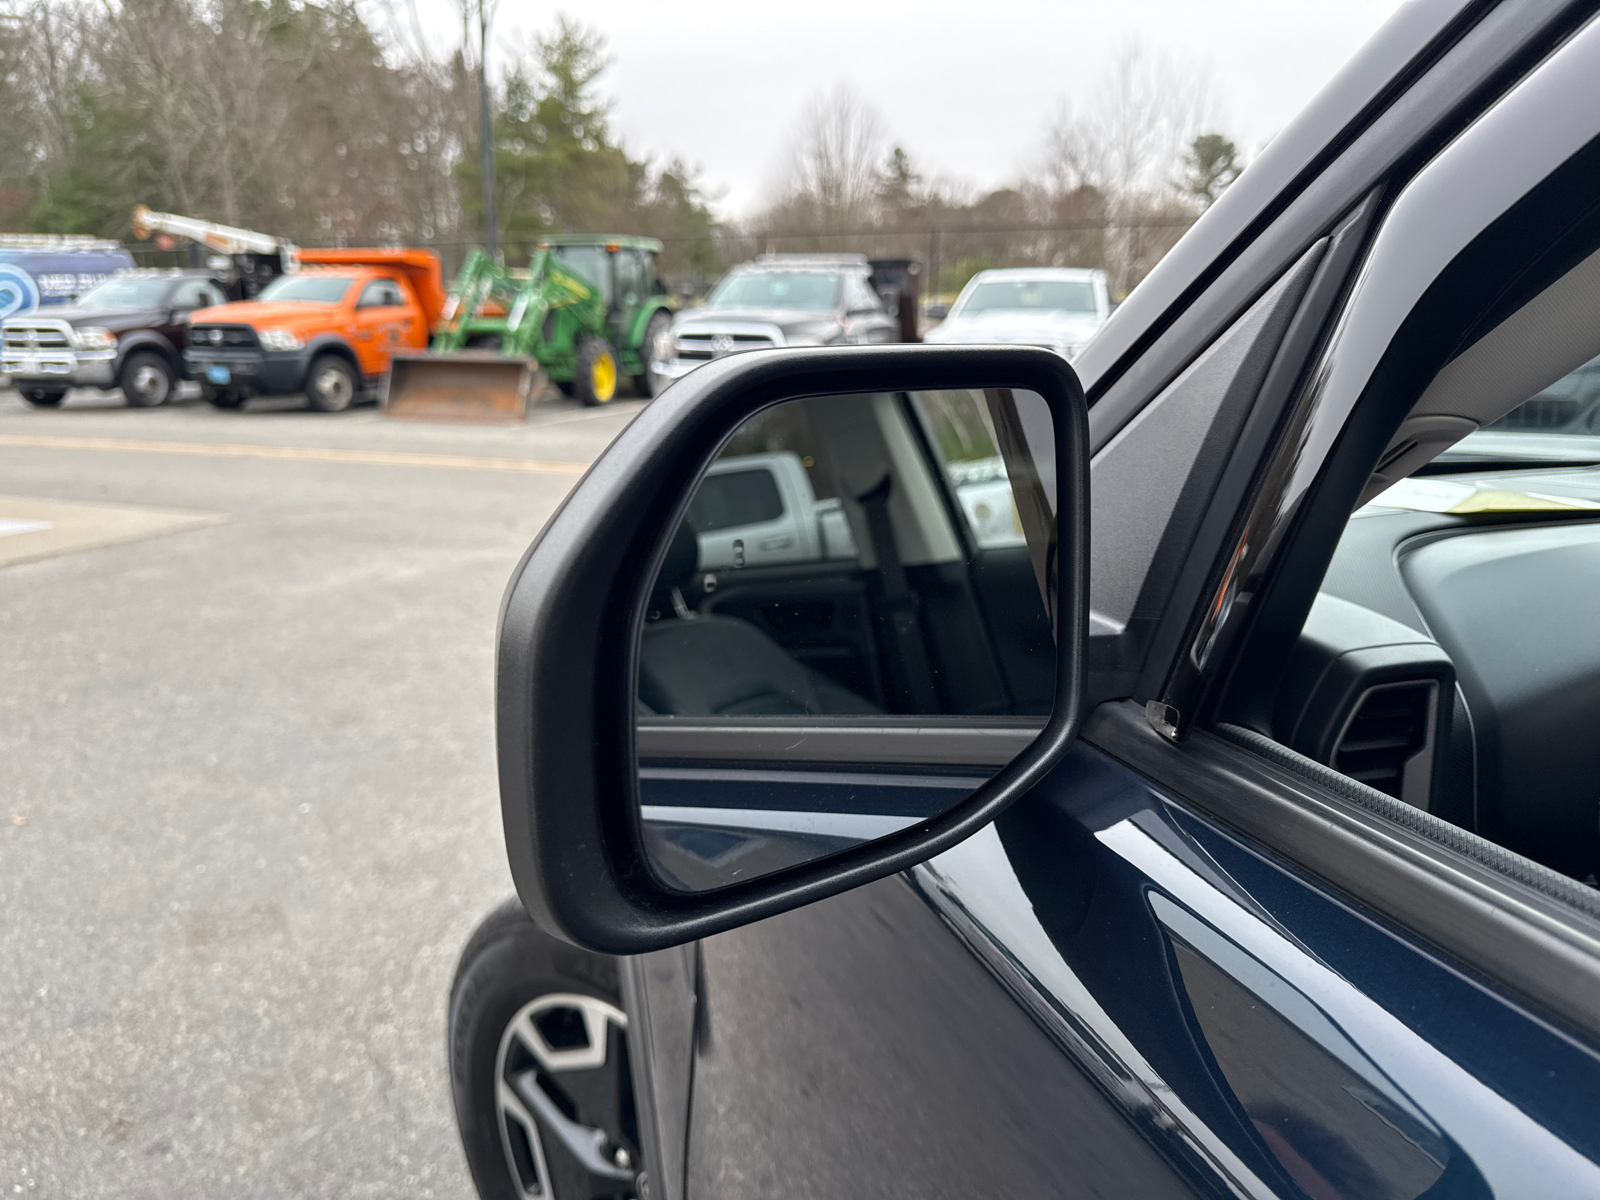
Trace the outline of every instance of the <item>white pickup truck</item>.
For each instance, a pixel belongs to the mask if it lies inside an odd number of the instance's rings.
[[[858,558],[857,548],[839,498],[817,499],[801,456],[788,450],[726,457],[711,464],[688,513],[699,542],[698,569],[709,571]],[[949,465],[951,481],[978,547],[988,549],[1025,544],[1003,464],[999,458]]]
[[[690,508],[688,520],[698,535],[700,570],[734,569],[831,560],[853,560],[859,556],[839,499],[818,500],[800,456],[788,450],[722,458],[711,465]]]

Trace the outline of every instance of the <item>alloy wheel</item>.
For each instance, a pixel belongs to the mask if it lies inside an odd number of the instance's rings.
[[[521,1007],[508,1023],[500,1040],[495,1073],[497,1123],[507,1164],[519,1195],[530,1200],[593,1200],[636,1196],[639,1170],[638,1138],[631,1100],[625,1014],[607,1002],[580,994],[559,993],[542,996]]]

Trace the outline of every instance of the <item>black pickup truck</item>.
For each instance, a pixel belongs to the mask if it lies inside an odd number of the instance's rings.
[[[65,306],[57,306],[6,319],[0,327],[0,367],[27,402],[39,407],[57,407],[72,386],[121,390],[130,407],[155,407],[173,397],[179,381],[188,377],[183,360],[189,313],[227,300],[227,287],[208,271],[137,269],[120,271]]]

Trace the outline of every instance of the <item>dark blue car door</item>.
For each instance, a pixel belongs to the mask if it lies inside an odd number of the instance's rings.
[[[1090,394],[1095,403],[1093,714],[1078,744],[1043,783],[978,836],[904,874],[698,943],[631,961],[629,984],[661,1195],[1493,1197],[1600,1196],[1600,1057],[1594,1052],[1600,927],[1565,881],[1231,722],[1202,682],[1249,689],[1246,599],[1263,605],[1285,546],[1321,541],[1324,566],[1350,509],[1292,523],[1293,501],[1314,494],[1421,306],[1488,234],[1530,229],[1541,219],[1528,207],[1600,132],[1590,81],[1600,73],[1600,33],[1590,25],[1433,141],[1296,243],[1293,204],[1265,208],[1256,240],[1280,255],[1263,286],[1241,293],[1231,267],[1206,275],[1142,353],[1166,373],[1128,368]],[[778,833],[820,854],[940,804],[1025,746],[1037,721],[950,718],[753,724],[641,731],[646,812],[658,835],[713,872],[745,843]],[[1319,168],[1334,183],[1363,145],[1358,141]]]

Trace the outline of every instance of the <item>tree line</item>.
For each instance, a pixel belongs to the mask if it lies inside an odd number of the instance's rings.
[[[816,96],[795,132],[786,181],[776,197],[747,225],[762,244],[783,249],[839,249],[866,236],[878,253],[916,255],[929,263],[929,291],[952,291],[985,266],[1095,266],[1108,271],[1115,296],[1125,295],[1239,174],[1244,164],[1235,141],[1209,127],[1205,80],[1137,43],[1129,43],[1109,63],[1089,106],[1077,110],[1064,102],[1048,120],[1028,167],[1018,180],[984,192],[923,172],[909,150],[885,136],[879,114],[847,85]]]
[[[477,80],[459,50],[437,56],[398,53],[351,0],[0,0],[0,231],[128,236],[134,203],[277,234],[304,245],[468,243],[482,238]],[[605,63],[603,39],[565,18],[506,69],[494,95],[495,156],[501,241],[515,257],[546,231],[627,232],[671,238],[679,269],[714,270],[711,214],[694,176],[679,162],[635,158],[620,147],[596,84]]]
[[[0,231],[86,234],[126,239],[134,203],[270,232],[308,246],[401,243],[463,247],[483,237],[477,74],[462,49],[403,48],[353,0],[0,0]],[[1199,91],[1162,61],[1134,48],[1117,60],[1091,109],[1058,111],[1045,128],[1035,165],[1017,183],[981,192],[923,172],[910,151],[885,137],[881,119],[847,87],[819,94],[795,126],[786,182],[760,211],[740,221],[716,221],[696,172],[674,157],[637,157],[622,145],[601,88],[607,57],[602,35],[564,17],[501,70],[492,97],[497,224],[509,261],[517,261],[548,231],[637,233],[664,239],[666,273],[703,282],[758,249],[858,249],[930,259],[935,287],[951,289],[984,265],[1104,266],[1119,295],[1132,287],[1239,170],[1238,152],[1224,135],[1204,129]]]

